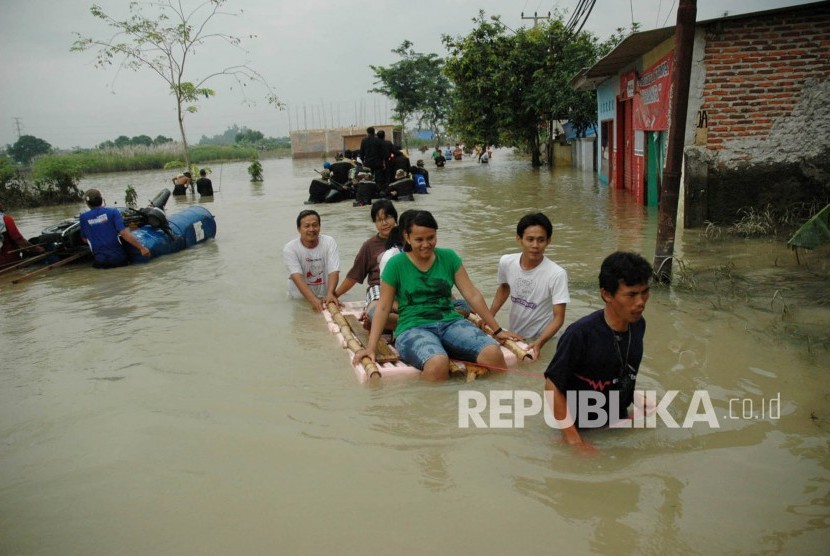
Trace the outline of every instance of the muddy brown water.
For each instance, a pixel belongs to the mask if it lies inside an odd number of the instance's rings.
[[[678,391],[667,412],[681,424],[699,390],[709,398],[717,421],[674,428],[659,420],[654,428],[598,431],[589,435],[600,454],[589,459],[567,449],[539,415],[527,417],[523,428],[459,428],[459,393],[472,390],[485,396],[499,390],[540,392],[542,372],[555,351],[553,342],[521,373],[498,373],[469,385],[457,380],[434,386],[409,379],[359,385],[345,355],[321,320],[301,302],[288,300],[280,248],[296,234],[294,222],[319,161],[265,160],[265,183],[248,183],[245,163],[212,166],[216,199],[202,203],[217,216],[216,240],[142,265],[103,272],[76,265],[17,286],[0,279],[2,371],[0,375],[0,554],[437,554],[554,552],[613,554],[823,552],[829,544],[828,412],[830,307],[827,252],[808,253],[800,265],[780,241],[733,239],[708,241],[696,230],[678,236],[684,282],[672,288],[655,288],[647,309],[646,354],[637,386],[659,392]],[[538,170],[500,150],[489,165],[450,161],[443,170],[430,169],[433,189],[413,205],[436,213],[440,245],[458,250],[474,282],[490,301],[495,290],[498,256],[516,249],[515,223],[528,210],[543,210],[555,224],[549,255],[569,271],[571,298],[566,324],[601,306],[595,281],[601,259],[616,249],[638,250],[652,259],[657,214],[598,184],[593,174],[570,170]],[[359,245],[373,230],[367,209],[343,204],[321,205],[323,231],[337,238],[346,270]],[[169,184],[169,171],[91,176],[81,186],[100,188],[112,205],[131,183],[144,201]],[[79,211],[78,206],[14,211],[19,227],[28,235]],[[171,198],[168,213],[201,201]],[[361,299],[357,287],[347,297]]]

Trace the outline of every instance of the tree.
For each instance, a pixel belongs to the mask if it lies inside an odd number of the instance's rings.
[[[30,164],[33,158],[39,155],[50,153],[52,149],[51,145],[44,140],[31,135],[22,135],[15,144],[8,148],[7,153],[17,162],[24,165]]]
[[[212,137],[208,137],[203,134],[198,144],[205,145],[231,145],[235,143],[236,136],[247,128],[241,128],[241,130],[237,124],[232,125],[234,126],[228,128],[221,134],[215,135]]]
[[[149,136],[145,135],[134,136],[130,141],[130,144],[134,146],[150,146],[153,144],[153,140]]]
[[[395,101],[394,118],[403,128],[411,117],[418,115],[418,126],[425,121],[436,135],[446,115],[446,104],[449,98],[450,82],[442,72],[444,61],[435,53],[425,54],[415,52],[410,41],[406,40],[392,53],[398,54],[402,59],[388,67],[378,66],[370,66],[376,77],[375,85],[380,85],[368,91],[382,94]]]
[[[245,128],[244,130],[235,136],[235,143],[256,144],[263,140],[264,136],[262,132]]]
[[[560,16],[531,29],[522,28],[515,32],[506,28],[496,16],[487,19],[482,10],[474,21],[477,25],[469,35],[460,38],[442,37],[450,53],[445,70],[453,82],[454,100],[449,118],[450,128],[466,143],[500,144],[506,142],[525,148],[531,156],[533,166],[541,166],[542,133],[553,120],[570,120],[581,133],[596,122],[596,106],[594,92],[574,92],[568,82],[583,68],[591,65],[598,59],[600,47],[595,37],[588,32],[570,33]]]
[[[172,142],[173,142],[173,139],[162,135],[158,135],[154,140],[153,138],[153,145],[157,146]]]
[[[114,140],[114,144],[116,148],[122,149],[130,144],[130,138],[124,135],[121,135]]]
[[[280,109],[283,105],[261,74],[245,64],[229,66],[200,77],[187,77],[188,62],[197,51],[202,52],[209,43],[222,42],[241,49],[241,40],[237,37],[209,30],[216,16],[239,15],[221,11],[227,0],[203,0],[191,9],[184,7],[185,0],[161,0],[143,5],[159,11],[150,17],[143,14],[141,4],[134,2],[129,3],[130,18],[118,20],[104,12],[100,6],[93,5],[90,10],[93,16],[101,20],[116,32],[108,39],[97,39],[76,34],[77,39],[71,47],[72,51],[84,51],[97,48],[97,67],[110,67],[114,60],[120,60],[118,66],[136,71],[144,69],[152,71],[164,81],[175,99],[178,121],[186,167],[190,167],[188,143],[184,127],[185,114],[197,112],[197,102],[215,95],[215,91],[205,86],[220,76],[229,77],[239,85],[246,102],[250,103],[244,92],[248,82],[256,82],[265,88],[267,101]]]
[[[467,144],[490,144],[498,146],[502,143],[497,109],[502,99],[502,92],[499,81],[490,73],[501,64],[501,58],[510,50],[508,40],[504,35],[506,28],[497,18],[489,20],[485,18],[484,12],[480,10],[478,18],[472,20],[478,25],[465,37],[451,37],[445,35],[442,39],[450,54],[446,61],[445,72],[452,82],[452,106],[448,118],[448,124],[451,131]]]

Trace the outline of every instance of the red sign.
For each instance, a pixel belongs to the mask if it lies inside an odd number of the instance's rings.
[[[658,130],[667,130],[669,126],[671,79],[673,64],[673,53],[672,51],[653,66],[644,72],[637,81],[638,89],[633,101],[634,129],[651,131]]]
[[[620,85],[619,96],[620,100],[626,100],[632,98],[635,92],[635,88],[636,74],[634,70],[620,75]]]

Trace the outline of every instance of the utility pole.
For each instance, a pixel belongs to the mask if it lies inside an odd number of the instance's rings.
[[[534,27],[536,27],[538,23],[539,20],[543,20],[550,19],[551,15],[551,14],[552,13],[548,12],[547,16],[538,16],[536,11],[532,17],[531,16],[525,17],[523,12],[521,12],[521,19],[525,20],[526,19],[533,19],[534,21]]]
[[[18,141],[20,139],[21,135],[21,118],[17,117],[14,117],[13,120],[15,120],[15,123]]]
[[[658,214],[658,226],[654,262],[655,278],[662,283],[670,283],[672,276],[672,264],[677,218],[680,181],[683,160],[685,128],[688,105],[688,99],[696,21],[696,0],[680,0],[677,16],[675,36],[674,72],[672,78],[671,115],[666,164],[664,168]]]

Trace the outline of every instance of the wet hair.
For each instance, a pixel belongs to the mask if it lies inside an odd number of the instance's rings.
[[[392,216],[397,223],[398,218],[398,214],[392,202],[387,199],[382,199],[374,202],[371,207],[370,214],[372,222],[375,221],[378,213],[383,210],[386,216]]]
[[[648,284],[653,274],[652,266],[638,253],[617,251],[606,257],[601,266],[599,277],[599,287],[614,295],[619,288],[621,281],[629,286]]]
[[[403,237],[403,231],[404,229],[415,214],[420,211],[416,209],[408,209],[401,213],[398,219],[398,224],[390,232],[385,245],[385,249],[390,249],[394,247],[399,247],[403,246],[405,251],[411,250],[411,247],[407,245]]]
[[[190,172],[184,172],[183,175],[189,178],[192,178],[192,176]]]
[[[409,235],[414,224],[415,225],[430,228],[436,230],[438,229],[438,225],[433,215],[428,211],[418,210],[404,226],[404,231]]]
[[[541,226],[546,232],[548,240],[552,237],[552,225],[550,220],[542,213],[531,213],[522,217],[518,223],[516,230],[517,236],[521,238],[528,227],[535,226]]]
[[[310,215],[316,216],[320,225],[321,223],[321,218],[319,214],[314,210],[307,209],[300,212],[296,220],[296,226],[299,230],[301,223],[302,219]]]
[[[88,189],[84,194],[84,200],[90,208],[95,208],[99,207],[103,205],[103,200],[102,195],[99,190],[95,189]]]

